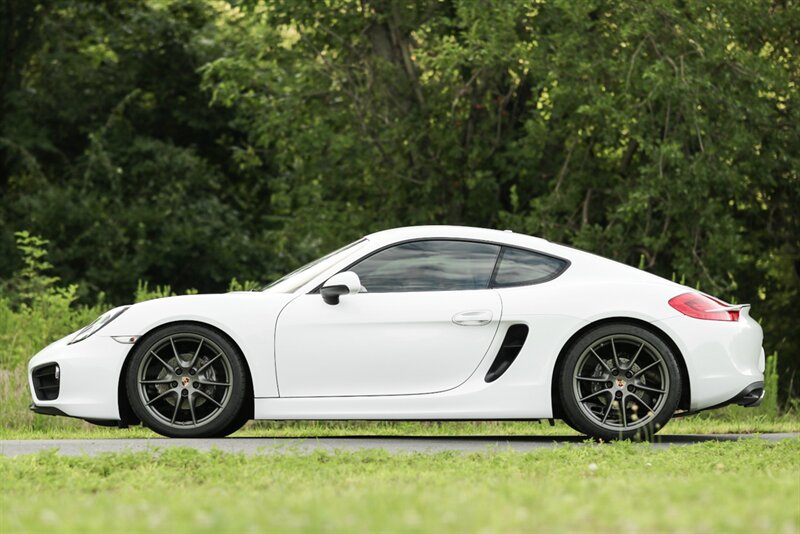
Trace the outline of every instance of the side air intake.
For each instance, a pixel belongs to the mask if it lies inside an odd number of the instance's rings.
[[[528,334],[529,330],[528,326],[523,324],[516,324],[509,327],[499,351],[495,359],[489,369],[485,377],[487,383],[493,382],[503,375],[514,361],[524,344]]]

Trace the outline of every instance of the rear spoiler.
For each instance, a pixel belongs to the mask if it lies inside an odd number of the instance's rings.
[[[749,304],[738,304],[736,305],[731,305],[720,307],[705,310],[705,312],[727,312],[740,311],[746,308],[750,308],[752,306]]]

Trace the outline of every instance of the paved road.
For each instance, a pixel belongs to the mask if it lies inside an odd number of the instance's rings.
[[[453,451],[473,452],[508,449],[521,452],[583,443],[583,438],[572,436],[529,437],[525,436],[426,437],[354,436],[350,437],[294,438],[232,438],[210,439],[164,439],[42,440],[0,440],[0,454],[10,456],[34,453],[44,450],[57,448],[62,455],[72,456],[85,454],[94,455],[107,452],[148,451],[170,447],[190,447],[203,451],[214,449],[230,452],[241,452],[249,454],[272,454],[290,451],[309,452],[317,450],[344,450],[383,449],[393,453],[400,452],[430,452]],[[777,433],[756,435],[723,434],[719,435],[671,435],[657,436],[658,440],[651,445],[658,448],[712,441],[735,441],[741,439],[762,439],[772,441],[800,437],[800,433]]]

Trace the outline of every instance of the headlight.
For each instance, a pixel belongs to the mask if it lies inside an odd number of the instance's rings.
[[[123,306],[111,310],[102,315],[90,324],[79,331],[69,343],[72,344],[79,342],[93,335],[120,315],[130,307],[128,306]]]

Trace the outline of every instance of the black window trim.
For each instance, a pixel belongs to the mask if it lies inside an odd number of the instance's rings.
[[[493,241],[476,239],[449,237],[426,237],[424,238],[413,238],[388,244],[356,260],[337,272],[333,275],[348,271],[354,266],[379,253],[390,248],[410,243],[430,241],[455,241],[494,245],[500,247],[490,279],[488,287],[479,289],[470,289],[474,291],[486,289],[506,289],[536,285],[552,281],[566,272],[571,265],[571,260],[536,250],[514,245],[510,245]],[[495,286],[495,280],[504,252],[507,247],[547,257],[562,262],[562,267],[551,275],[532,282]],[[319,293],[326,280],[306,294],[315,294]]]

